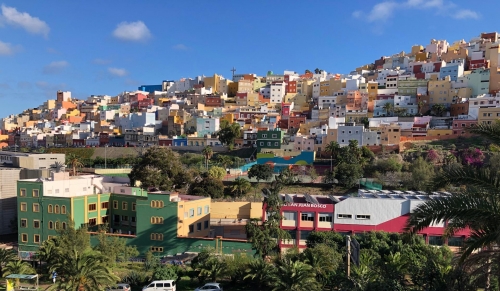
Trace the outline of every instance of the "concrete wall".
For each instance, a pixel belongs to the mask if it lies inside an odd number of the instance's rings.
[[[5,168],[0,168],[0,235],[11,233],[13,232],[10,227],[11,220],[15,218],[17,214],[17,181],[20,175],[21,169]]]
[[[263,207],[261,202],[217,202],[211,201],[211,219],[244,219],[257,218],[261,219],[262,215],[262,207]]]

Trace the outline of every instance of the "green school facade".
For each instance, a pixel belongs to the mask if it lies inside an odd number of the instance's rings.
[[[72,177],[64,173],[52,173],[51,179],[37,179],[19,180],[17,185],[18,225],[18,237],[19,255],[24,259],[35,259],[37,250],[44,241],[56,236],[58,229],[67,227],[72,220],[76,227],[86,227],[92,235],[99,227],[106,226],[109,235],[122,237],[130,245],[136,246],[141,256],[151,250],[158,256],[165,256],[188,252],[198,252],[207,247],[212,247],[223,253],[246,253],[253,254],[250,244],[245,241],[220,238],[213,238],[213,232],[210,228],[210,198],[166,192],[148,192],[140,188],[127,186],[128,178],[88,175]],[[96,236],[91,236],[91,244],[97,244]]]

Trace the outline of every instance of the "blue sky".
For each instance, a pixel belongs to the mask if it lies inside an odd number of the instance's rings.
[[[431,38],[446,39],[450,42],[460,39],[468,40],[482,32],[498,31],[497,15],[500,5],[498,0],[467,1],[425,0],[375,1],[370,0],[332,1],[265,1],[166,1],[162,0],[132,1],[127,0],[103,1],[92,0],[82,1],[36,1],[0,0],[0,111],[0,117],[20,112],[24,109],[36,107],[48,98],[54,99],[57,90],[70,90],[75,98],[104,94],[115,95],[123,91],[132,91],[142,84],[158,84],[162,81],[217,73],[230,78],[233,65],[239,73],[265,74],[269,69],[279,73],[286,69],[302,72],[306,69],[320,68],[334,73],[347,73],[356,67],[373,61],[381,56],[407,51],[415,44],[427,44]]]

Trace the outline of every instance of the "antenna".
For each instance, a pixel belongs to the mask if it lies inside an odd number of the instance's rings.
[[[234,82],[234,77],[236,69],[234,67],[233,65],[233,67],[230,71],[232,72],[232,77]]]

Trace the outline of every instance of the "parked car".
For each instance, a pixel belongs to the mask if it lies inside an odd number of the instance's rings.
[[[111,287],[106,288],[106,291],[131,291],[131,289],[130,285],[123,283],[121,283]]]
[[[208,283],[203,286],[196,289],[194,290],[197,291],[223,291],[223,289],[220,285],[220,283],[212,282],[214,283]]]
[[[176,291],[176,285],[174,280],[158,280],[152,282],[146,286],[141,290],[145,291]]]

